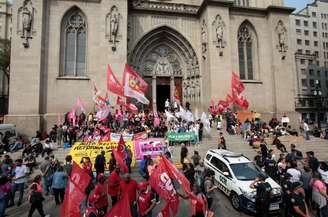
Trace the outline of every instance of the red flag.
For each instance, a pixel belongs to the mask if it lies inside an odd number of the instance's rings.
[[[117,150],[113,149],[112,151],[114,155],[116,161],[120,167],[120,168],[122,172],[122,173],[126,173],[128,172],[128,168],[124,161],[124,160],[120,154],[119,154]]]
[[[123,88],[122,86],[113,73],[109,65],[108,64],[107,77],[107,87],[108,91],[109,91],[120,96],[123,96]]]
[[[144,104],[149,104],[149,100],[145,97],[146,90],[147,92],[148,85],[142,78],[139,74],[134,71],[126,64],[123,77],[124,96],[134,98],[140,102]]]
[[[116,104],[119,105],[120,105],[124,106],[125,104],[123,100],[119,95],[117,98]]]
[[[234,98],[229,94],[227,94],[226,97],[226,103],[229,105],[233,103],[234,102]]]
[[[100,138],[99,142],[102,142],[111,141],[111,132],[110,131],[105,134],[107,135],[105,135],[101,138]]]
[[[130,103],[128,104],[126,104],[126,108],[130,110],[134,113],[137,113],[138,111],[138,109],[134,104]]]
[[[74,162],[73,162],[71,174],[70,178],[73,183],[80,188],[83,193],[88,186],[91,180],[91,178],[79,165]]]
[[[169,175],[168,169],[167,168],[163,160],[162,160],[155,170],[153,172],[149,180],[149,183],[156,192],[158,193],[160,197],[167,201],[174,215],[177,213],[179,204],[179,196],[178,196],[175,188]]]
[[[249,104],[247,100],[247,99],[242,96],[236,96],[235,100],[237,105],[238,105],[245,110],[247,110],[249,106]]]
[[[181,98],[178,90],[176,86],[175,88],[174,93],[174,98],[178,104],[181,104]]]
[[[235,95],[236,93],[239,94],[243,92],[245,88],[243,83],[240,80],[239,76],[234,72],[232,74],[232,86],[233,94]]]
[[[86,196],[77,185],[75,185],[69,178],[67,185],[63,203],[63,205],[61,208],[60,213],[60,217],[80,217],[82,216],[80,212],[80,205]]]
[[[229,105],[226,101],[220,100],[219,100],[218,104],[219,108],[221,105],[224,109],[228,107],[229,107]]]
[[[125,194],[122,199],[119,200],[110,210],[105,216],[106,217],[131,217],[130,207],[128,205],[129,203],[128,194]]]
[[[126,149],[125,142],[122,135],[121,134],[117,149],[117,153],[118,152],[124,160],[126,157]]]
[[[187,178],[181,173],[180,172],[165,156],[162,156],[162,160],[167,169],[167,171],[171,179],[177,180],[180,185],[181,185],[185,192],[191,192],[190,188],[190,184]]]

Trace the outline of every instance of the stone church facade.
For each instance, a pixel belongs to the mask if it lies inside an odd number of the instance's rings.
[[[9,113],[5,118],[6,122],[16,124],[20,132],[32,136],[37,129],[47,129],[57,122],[57,119],[72,108],[78,96],[86,103],[87,110],[94,111],[94,104],[92,100],[92,88],[94,81],[102,91],[106,90],[106,72],[108,63],[120,81],[126,62],[143,76],[149,85],[147,96],[151,102],[150,107],[160,106],[165,98],[173,98],[174,92],[178,92],[184,102],[190,102],[194,110],[202,111],[207,109],[211,99],[215,100],[224,99],[227,93],[231,93],[231,76],[233,71],[238,72],[245,85],[246,89],[243,94],[250,102],[250,109],[262,113],[266,119],[275,115],[280,116],[285,113],[295,117],[294,94],[293,54],[290,47],[289,16],[293,9],[284,7],[282,0],[97,0],[15,0],[13,4],[13,25]],[[111,95],[111,101],[115,103],[115,97]]]

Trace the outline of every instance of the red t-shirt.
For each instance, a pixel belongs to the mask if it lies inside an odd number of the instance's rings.
[[[139,195],[137,203],[138,203],[139,213],[140,216],[145,216],[146,213],[145,213],[150,206],[152,201],[153,200],[155,199],[153,193],[149,191],[149,192],[144,191],[139,194]]]
[[[123,179],[120,183],[120,190],[122,195],[125,195],[123,194],[127,193],[129,198],[130,206],[133,205],[133,202],[136,201],[136,191],[137,191],[139,187],[137,182],[135,180],[131,179],[127,184]]]
[[[116,171],[113,171],[110,175],[108,179],[108,194],[111,196],[117,196],[119,192],[120,186],[121,185],[117,185],[116,187],[111,186],[117,183],[120,184],[121,179],[119,175],[118,175]]]
[[[102,208],[106,206],[108,206],[108,199],[106,191],[107,193],[107,188],[105,183],[101,184],[97,184],[94,190],[93,194],[96,199],[96,202],[94,204],[97,209]]]

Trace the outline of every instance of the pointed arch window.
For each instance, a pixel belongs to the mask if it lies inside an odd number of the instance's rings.
[[[244,80],[254,80],[254,64],[255,42],[254,37],[250,28],[249,25],[244,24],[239,28],[238,35],[238,46],[239,62],[239,66],[240,78]]]
[[[62,65],[62,71],[61,76],[84,76],[86,68],[86,31],[87,33],[86,19],[83,13],[78,9],[71,10],[63,19],[61,31],[62,37],[62,47],[61,52],[62,62],[61,67]]]

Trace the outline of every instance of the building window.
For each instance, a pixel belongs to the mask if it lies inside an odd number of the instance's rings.
[[[310,50],[306,50],[306,54],[310,55],[311,53],[311,51]]]
[[[319,56],[319,52],[317,51],[315,51],[314,54],[317,58]]]
[[[309,35],[309,31],[308,30],[304,30],[304,35],[307,36]]]
[[[297,26],[300,26],[300,20],[298,19],[297,18],[295,22]]]
[[[313,33],[314,38],[315,37],[317,37],[317,32],[315,30]]]
[[[298,45],[302,45],[302,40],[301,39],[297,39],[297,43]]]
[[[317,47],[318,45],[318,41],[314,41],[314,46]]]
[[[235,4],[239,6],[247,6],[248,8],[249,4],[249,0],[235,0]]]
[[[313,79],[310,79],[310,87],[314,87],[315,85],[315,83]]]
[[[321,76],[321,71],[319,69],[317,72],[317,77],[320,78]]]
[[[316,65],[319,66],[320,66],[320,61],[316,61]]]
[[[302,87],[308,87],[307,79],[302,79]]]
[[[256,35],[250,24],[246,22],[240,26],[238,33],[238,44],[239,62],[239,66],[240,78],[244,80],[254,80],[254,59],[256,56],[256,48],[257,50],[256,43]]]
[[[302,68],[301,70],[301,74],[306,75],[306,69]]]
[[[309,65],[312,65],[313,64],[313,60],[309,60]]]
[[[63,19],[62,24],[62,43],[61,48],[62,56],[62,74],[60,75],[67,76],[84,76],[86,67],[86,33],[87,29],[86,24],[86,19],[83,13],[79,9],[75,8],[67,13]]]
[[[303,64],[305,64],[305,59],[300,59],[300,63]]]
[[[303,23],[306,28],[308,25],[308,21],[304,21]]]
[[[299,34],[301,34],[301,29],[296,29],[296,33]]]
[[[313,23],[313,28],[316,29],[317,27],[317,22],[313,22],[312,25]]]
[[[310,41],[309,40],[305,40],[305,45],[308,46],[310,45]]]
[[[309,75],[312,76],[314,75],[314,73],[313,69],[309,69]]]
[[[316,12],[312,12],[312,17],[316,17]]]
[[[302,49],[298,49],[297,52],[297,53],[302,54]]]

